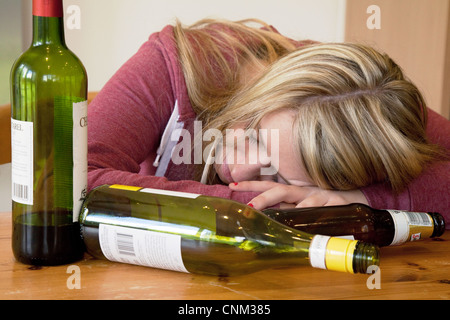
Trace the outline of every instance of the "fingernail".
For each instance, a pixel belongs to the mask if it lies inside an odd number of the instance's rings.
[[[234,185],[237,186],[238,184],[238,182],[234,182]]]
[[[251,203],[246,204],[250,207],[254,208],[254,205]]]

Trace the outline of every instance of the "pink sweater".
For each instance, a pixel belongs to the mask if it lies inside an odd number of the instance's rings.
[[[156,168],[152,165],[164,131],[177,101],[178,107],[178,125],[191,130],[196,116],[190,103],[183,74],[179,63],[175,46],[172,27],[168,26],[158,33],[151,35],[148,41],[144,43],[135,55],[124,64],[108,82],[89,106],[88,155],[88,184],[90,189],[103,184],[121,184],[190,192],[227,198],[246,203],[257,194],[252,192],[233,192],[225,185],[206,185],[193,180],[192,165],[169,163],[162,177],[155,176]],[[406,190],[399,195],[395,195],[383,184],[372,185],[362,189],[370,205],[375,208],[384,208],[417,211],[437,211],[445,216],[448,228],[450,228],[450,162],[434,164],[424,170],[423,174],[410,184]],[[450,150],[450,122],[430,110],[428,129],[430,140],[444,146]]]

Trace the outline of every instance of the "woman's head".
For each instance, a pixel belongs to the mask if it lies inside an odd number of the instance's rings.
[[[240,125],[253,129],[268,115],[287,110],[294,115],[292,123],[293,145],[283,147],[294,148],[310,179],[319,187],[346,190],[362,187],[377,182],[388,181],[397,192],[420,173],[425,163],[436,155],[436,148],[427,143],[425,134],[426,118],[425,103],[419,91],[403,74],[400,68],[386,55],[366,46],[356,44],[339,43],[335,44],[314,44],[294,50],[288,49],[278,58],[257,67],[259,75],[249,83],[240,86],[220,111],[207,120],[207,127],[222,130]]]
[[[425,103],[419,91],[410,81],[405,78],[400,68],[387,56],[365,46],[353,44],[322,44],[298,52],[308,74],[305,79],[307,84],[302,91],[309,91],[306,95],[300,94],[297,98],[298,111],[294,125],[296,146],[308,172],[318,185],[325,188],[352,189],[365,186],[375,182],[388,181],[395,190],[399,191],[421,172],[425,163],[431,159],[435,151],[426,141],[426,110]]]

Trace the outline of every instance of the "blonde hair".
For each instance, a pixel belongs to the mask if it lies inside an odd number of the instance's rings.
[[[281,110],[293,110],[296,114],[293,125],[295,147],[311,179],[321,188],[344,190],[359,188],[377,182],[388,181],[394,191],[401,191],[409,182],[420,174],[425,164],[439,156],[439,148],[428,143],[425,132],[427,113],[424,99],[415,85],[405,78],[400,68],[386,55],[364,45],[345,43],[313,44],[300,48],[293,48],[291,41],[282,40],[278,33],[251,28],[241,23],[225,23],[221,25],[219,34],[203,29],[201,36],[197,29],[180,32],[180,27],[176,34],[189,93],[192,102],[207,125],[203,129],[214,128],[224,130],[239,122],[254,128],[265,115]],[[250,56],[268,65],[258,79],[249,84],[236,87],[241,59]],[[209,79],[217,70],[220,78],[216,84]],[[220,41],[222,47],[218,46],[211,50],[201,44],[209,45]],[[203,58],[209,61],[207,68],[202,62]],[[202,51],[198,56],[197,51],[201,45]],[[245,52],[240,57],[235,52]],[[231,48],[233,58],[228,57]],[[194,45],[189,45],[195,37]]]
[[[258,65],[270,64],[296,48],[294,42],[276,32],[268,25],[262,21],[255,19],[249,19],[235,22],[222,20],[204,19],[186,28],[178,20],[174,29],[174,33],[192,107],[201,120],[208,122],[210,118],[220,113],[230,100],[240,88],[240,67],[246,63]],[[256,24],[259,28],[251,27]]]

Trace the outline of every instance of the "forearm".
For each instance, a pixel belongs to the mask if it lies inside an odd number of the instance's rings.
[[[385,184],[376,184],[361,189],[368,201],[369,205],[375,208],[386,209],[394,209],[424,212],[440,212],[444,217],[449,228],[450,226],[450,162],[437,162],[426,168],[422,174],[407,186],[407,188],[397,195]]]
[[[124,185],[135,186],[168,190],[186,192],[230,199],[243,203],[247,203],[259,193],[255,192],[239,192],[229,189],[228,186],[216,184],[217,185],[206,185],[196,181],[190,180],[169,181],[167,178],[148,175],[143,175],[136,173],[112,169],[113,168],[95,168],[91,166],[89,169],[88,180],[89,190],[101,185],[121,184]]]

